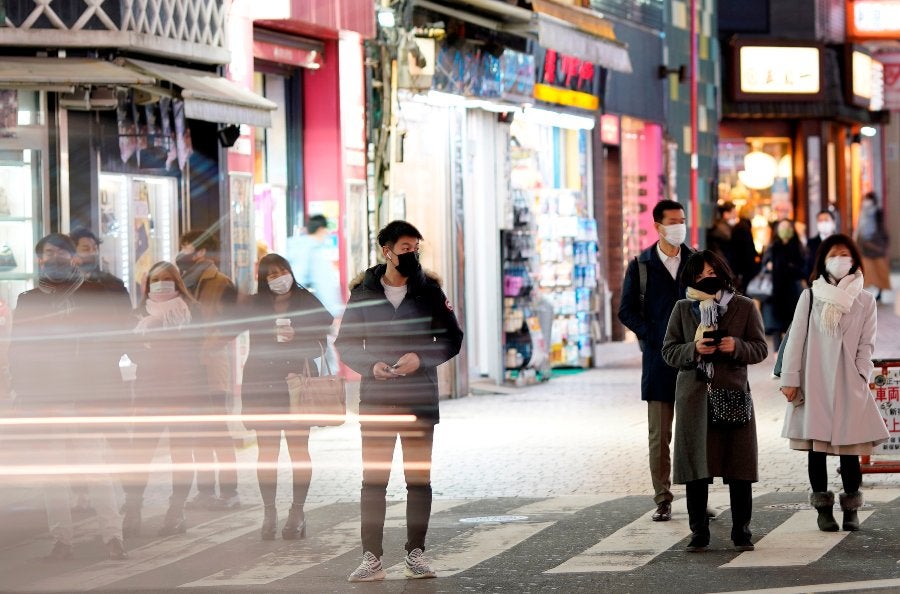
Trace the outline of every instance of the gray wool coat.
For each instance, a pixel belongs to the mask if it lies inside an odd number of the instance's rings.
[[[679,484],[715,477],[754,482],[758,480],[758,461],[755,411],[749,424],[739,428],[722,428],[710,426],[707,419],[706,381],[698,376],[696,363],[697,359],[694,337],[700,322],[698,302],[685,299],[677,303],[670,317],[662,349],[663,358],[667,364],[678,369],[676,384],[673,472],[673,482]],[[735,339],[735,352],[727,354],[715,353],[712,387],[750,390],[746,366],[766,360],[768,349],[762,319],[754,301],[736,294],[728,305],[727,311],[720,317],[718,328]]]

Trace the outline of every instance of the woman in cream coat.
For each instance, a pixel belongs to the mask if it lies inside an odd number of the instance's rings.
[[[874,446],[887,440],[889,436],[869,388],[876,331],[876,305],[874,297],[863,290],[864,282],[860,252],[851,238],[840,234],[827,237],[819,248],[810,280],[811,290],[804,291],[795,310],[792,326],[784,352],[780,389],[789,402],[782,435],[790,440],[790,448],[808,452],[809,475],[812,491],[810,502],[817,509],[819,530],[836,532],[839,528],[833,515],[834,493],[828,490],[826,455],[839,455],[844,492],[840,494],[844,531],[859,530],[858,510],[862,503],[860,465],[858,456],[871,454]]]

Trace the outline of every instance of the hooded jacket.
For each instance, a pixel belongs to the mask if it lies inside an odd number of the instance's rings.
[[[352,281],[350,296],[336,343],[344,363],[362,376],[360,392],[360,414],[415,414],[419,422],[433,424],[439,423],[437,366],[453,358],[460,351],[463,335],[451,306],[436,277],[421,270],[407,280],[407,294],[397,310],[388,300],[381,281],[387,265],[381,264],[367,270]],[[415,353],[420,359],[420,368],[407,376],[388,380],[375,380],[373,366],[379,362],[394,364],[400,357],[409,352]]]

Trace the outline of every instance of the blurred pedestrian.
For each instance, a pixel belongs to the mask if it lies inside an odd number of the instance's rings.
[[[431,466],[434,429],[439,420],[437,366],[453,358],[459,351],[463,337],[451,305],[434,276],[424,272],[419,261],[421,233],[406,221],[392,221],[378,233],[378,241],[386,263],[369,268],[352,283],[350,300],[343,317],[336,345],[345,363],[362,376],[360,391],[360,415],[362,442],[363,479],[361,494],[361,533],[363,561],[348,579],[353,582],[384,580],[385,574],[382,564],[386,493],[395,445],[399,434],[407,491],[407,531],[405,571],[406,578],[431,578],[436,576],[424,556],[425,543],[432,503]],[[412,420],[389,423],[367,421],[367,415],[410,415]]]
[[[867,272],[866,276],[867,286],[875,286],[875,301],[880,301],[883,291],[891,289],[890,278],[890,267],[887,256],[889,244],[889,236],[884,227],[883,212],[878,205],[878,196],[873,192],[869,192],[863,199],[859,215],[856,238],[861,252],[862,262]]]
[[[172,492],[166,514],[158,535],[166,536],[186,532],[184,509],[193,479],[193,460],[191,452],[194,442],[194,425],[186,421],[185,416],[195,414],[198,394],[205,395],[205,379],[201,363],[201,349],[204,337],[203,329],[199,328],[196,303],[186,288],[176,265],[161,260],[150,268],[141,303],[137,309],[139,318],[134,329],[134,345],[129,355],[137,365],[137,377],[135,383],[133,437],[131,462],[140,468],[128,476],[125,482],[126,499],[124,525],[126,536],[137,536],[141,530],[141,513],[150,465],[161,437],[167,430],[172,469],[171,474]],[[154,417],[169,417],[169,420],[149,420]]]
[[[837,232],[834,216],[831,211],[826,209],[821,211],[817,216],[816,225],[816,235],[810,238],[806,246],[806,265],[805,276],[808,277],[813,274],[818,249],[824,239],[826,239]]]
[[[181,235],[180,250],[176,262],[187,289],[198,305],[198,312],[205,334],[202,346],[202,358],[207,380],[206,396],[201,407],[199,399],[196,412],[217,415],[229,415],[233,406],[233,387],[231,361],[233,357],[231,346],[238,330],[233,322],[238,296],[234,283],[217,266],[219,243],[214,230],[191,230]],[[226,421],[211,421],[197,427],[198,433],[193,450],[193,459],[200,467],[196,471],[197,495],[187,503],[189,507],[220,509],[231,509],[240,507],[234,443]],[[216,490],[217,478],[219,488],[217,497]]]
[[[750,209],[745,205],[741,210],[737,221],[732,229],[732,236],[731,245],[732,259],[728,261],[735,278],[735,286],[743,295],[750,281],[759,271],[760,266],[759,262],[760,258],[754,241]]]
[[[805,251],[797,235],[794,224],[790,219],[783,219],[777,222],[772,240],[763,257],[763,266],[772,273],[772,294],[762,305],[762,309],[766,333],[773,337],[773,351],[777,352],[784,334],[791,323],[794,311],[805,281]]]
[[[618,313],[619,320],[638,337],[642,352],[641,397],[648,403],[649,467],[657,510],[652,516],[653,521],[667,521],[671,519],[671,503],[674,497],[671,491],[671,463],[670,448],[674,411],[676,372],[663,361],[661,351],[667,322],[675,304],[683,295],[684,287],[680,281],[680,276],[689,255],[694,252],[684,243],[687,232],[684,208],[679,202],[663,200],[655,205],[652,214],[659,241],[630,262],[626,271]]]
[[[111,359],[125,353],[127,341],[124,340],[130,331],[133,317],[130,296],[122,280],[112,274],[101,269],[99,254],[100,239],[90,230],[85,228],[77,228],[68,234],[75,245],[76,251],[75,261],[87,280],[99,283],[110,293],[110,301],[115,305],[103,314],[103,324],[116,331],[106,334],[104,339],[97,344],[110,352],[96,353],[101,359]],[[114,414],[126,414],[127,410],[122,407],[127,397],[127,389],[123,386],[119,370],[108,367],[105,373],[95,376],[102,384],[95,386],[95,393],[108,395],[107,401],[111,400],[120,403],[117,411],[111,411],[108,406],[102,408]],[[90,511],[92,508],[86,486],[75,481],[71,486],[75,500],[72,511]],[[109,444],[117,454],[124,454],[129,440],[120,427],[108,427],[106,433]]]
[[[739,220],[737,210],[734,204],[730,201],[717,205],[717,217],[712,226],[707,230],[706,243],[706,247],[727,262],[733,261],[732,232]]]
[[[68,236],[54,233],[43,237],[34,248],[39,272],[37,287],[19,295],[14,317],[9,357],[12,385],[17,395],[14,407],[16,415],[37,418],[71,418],[68,425],[35,426],[36,433],[27,436],[22,451],[27,451],[31,460],[57,467],[69,463],[95,468],[107,462],[108,448],[97,426],[78,419],[121,412],[126,404],[118,367],[120,354],[115,337],[119,331],[117,311],[122,308],[122,295],[108,291],[99,283],[87,279],[75,261],[76,247]],[[54,543],[49,559],[60,560],[72,557],[73,535],[69,488],[72,481],[85,483],[100,526],[100,533],[111,559],[127,558],[123,544],[122,521],[115,498],[114,483],[108,473],[92,470],[70,474],[50,474],[44,486],[44,499],[50,530]]]
[[[859,530],[858,508],[862,505],[860,455],[871,455],[873,447],[889,439],[889,435],[869,387],[877,324],[875,298],[863,289],[865,284],[863,260],[858,248],[849,236],[837,234],[824,239],[819,249],[809,291],[804,291],[794,313],[792,329],[785,345],[781,376],[781,390],[788,402],[782,436],[787,438],[792,449],[808,452],[808,471],[812,492],[809,500],[818,513],[817,525],[821,531],[837,531],[839,527],[833,515],[834,493],[828,489],[827,455],[840,455],[840,474],[844,490],[839,499],[843,515],[842,528],[847,531]]]
[[[708,414],[708,389],[720,388],[750,393],[747,366],[764,361],[768,351],[761,317],[753,301],[735,293],[734,279],[726,263],[709,250],[690,255],[682,274],[688,297],[676,303],[669,321],[662,352],[665,362],[677,369],[674,483],[685,484],[691,539],[686,551],[701,552],[709,545],[708,488],[714,477],[722,477],[729,488],[732,517],[731,538],[737,551],[754,550],[749,526],[752,514],[751,484],[758,480],[757,440],[755,415],[751,414],[747,424],[732,427],[713,424]],[[711,332],[717,337],[704,337]]]
[[[310,360],[319,356],[325,344],[325,339],[333,318],[315,296],[296,282],[287,259],[271,252],[260,260],[256,294],[250,297],[246,318],[249,322],[250,350],[243,374],[242,401],[244,415],[286,415],[291,413],[289,393],[285,379],[290,373],[299,374],[309,367],[310,374],[316,374],[316,367]],[[312,463],[309,451],[309,423],[281,420],[245,421],[247,428],[256,431],[258,450],[257,476],[264,509],[261,539],[274,540],[278,522],[276,507],[278,463],[283,435],[291,460],[292,480],[292,504],[281,536],[286,540],[304,538],[306,534],[304,507],[312,476]]]
[[[334,317],[335,323],[329,333],[326,354],[330,368],[336,369],[339,363],[333,345],[344,306],[344,301],[342,297],[338,269],[334,266],[332,253],[337,253],[329,241],[332,235],[328,228],[328,219],[323,215],[317,214],[309,217],[305,234],[295,233],[288,241],[288,249],[287,258],[290,262],[298,283],[316,296]]]

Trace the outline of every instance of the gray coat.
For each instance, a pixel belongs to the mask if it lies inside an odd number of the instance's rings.
[[[662,355],[667,364],[679,370],[676,383],[673,482],[680,484],[712,477],[754,481],[758,481],[757,446],[755,415],[746,426],[738,428],[722,428],[709,426],[707,419],[706,381],[697,376],[694,336],[700,321],[697,302],[685,299],[678,302],[672,312],[663,345]],[[747,365],[758,363],[766,358],[768,349],[761,317],[753,301],[737,294],[730,302],[726,311],[720,318],[718,327],[735,339],[735,353],[714,355],[714,375],[712,385],[718,387],[749,390]]]

